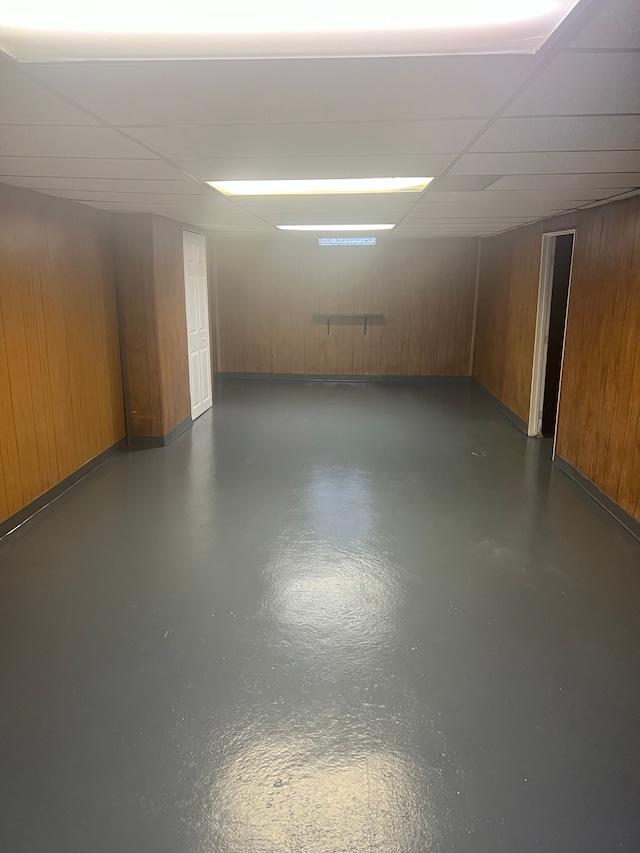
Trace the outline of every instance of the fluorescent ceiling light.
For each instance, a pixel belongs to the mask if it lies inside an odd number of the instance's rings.
[[[345,231],[349,232],[360,231],[368,231],[389,230],[395,227],[395,224],[324,224],[320,225],[278,225],[277,228],[281,230],[300,231]]]
[[[235,0],[231,14],[222,12],[208,0],[193,0],[188,4],[160,4],[155,0],[112,0],[108,3],[88,3],[84,0],[23,0],[5,7],[0,14],[0,25],[22,29],[73,32],[128,33],[225,33],[229,34],[347,32],[361,32],[445,29],[471,26],[484,27],[538,18],[575,4],[553,0],[471,0],[427,1],[403,0],[344,0],[339,4],[304,4],[297,0],[273,0],[266,6],[263,0]]]
[[[236,0],[227,7],[207,0],[194,0],[190,3],[159,3],[155,0],[111,0],[107,3],[92,3],[85,0],[24,0],[3,4],[0,13],[0,47],[20,60],[107,58],[314,56],[410,55],[436,53],[535,52],[580,0],[447,0],[446,4],[438,0],[343,0],[338,4],[313,4],[292,0],[271,0],[267,7],[263,0]]]
[[[346,245],[351,246],[355,245],[360,246],[365,246],[376,245],[377,237],[322,237],[317,239],[320,246],[342,246]]]
[[[430,177],[393,177],[389,178],[361,178],[339,179],[228,181],[207,181],[210,186],[227,195],[288,195],[303,194],[308,195],[331,194],[384,193],[407,192],[421,192],[434,179]]]

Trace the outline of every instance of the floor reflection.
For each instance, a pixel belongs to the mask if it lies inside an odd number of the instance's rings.
[[[313,469],[307,497],[307,504],[311,522],[321,535],[329,536],[332,541],[349,542],[365,536],[372,528],[373,521],[372,514],[371,475],[359,470],[323,466]]]
[[[374,532],[376,525],[371,479],[357,471],[318,467],[312,473],[306,494],[299,504],[298,524],[281,532],[269,550],[270,556],[264,567],[265,586],[259,612],[274,665],[265,669],[273,678],[246,680],[257,695],[282,689],[290,696],[298,689],[305,698],[293,718],[282,717],[283,705],[258,703],[233,719],[219,742],[220,762],[211,781],[207,843],[215,853],[299,853],[360,853],[367,850],[388,853],[423,853],[436,849],[442,810],[433,806],[442,783],[437,771],[415,763],[415,704],[402,679],[384,678],[377,684],[387,647],[401,645],[404,634],[400,619],[406,590],[397,565]],[[324,692],[323,684],[340,681],[342,702],[336,707],[334,694]]]
[[[260,613],[270,645],[293,649],[297,658],[302,658],[309,666],[315,659],[320,671],[344,672],[345,667],[355,665],[359,667],[374,666],[382,648],[397,640],[399,610],[404,600],[404,588],[397,578],[397,571],[392,562],[379,554],[373,555],[364,545],[348,554],[341,552],[327,554],[327,548],[307,542],[303,551],[295,545],[278,553],[277,565],[271,567],[268,586],[262,602]]]
[[[385,493],[368,472],[337,465],[314,465],[299,479],[297,488],[272,494],[270,508],[274,516],[275,538],[261,545],[261,592],[255,613],[264,643],[246,656],[227,697],[229,713],[215,719],[207,750],[213,770],[203,778],[189,811],[199,828],[199,847],[212,853],[425,853],[438,850],[446,818],[442,793],[445,744],[425,702],[419,705],[406,677],[414,658],[404,614],[408,603],[407,568],[396,559],[397,543],[388,539],[389,527],[384,516]]]
[[[364,851],[383,851],[387,853],[424,853],[437,849],[440,835],[434,802],[438,788],[438,776],[430,778],[406,755],[375,744],[366,730],[352,729],[350,739],[339,741],[349,729],[349,717],[343,713],[339,718],[324,713],[284,733],[260,734],[245,730],[226,761],[218,769],[211,793],[208,844],[212,853],[289,853],[360,853]],[[337,728],[342,732],[336,741]]]
[[[361,675],[367,667],[374,668],[381,647],[389,643],[399,626],[398,611],[404,601],[405,586],[399,577],[399,570],[377,534],[371,478],[360,471],[334,467],[317,467],[312,470],[305,497],[300,502],[300,516],[295,528],[289,529],[273,543],[265,571],[267,583],[259,612],[271,646],[291,649],[319,674],[328,672],[345,673],[345,667],[358,666]]]

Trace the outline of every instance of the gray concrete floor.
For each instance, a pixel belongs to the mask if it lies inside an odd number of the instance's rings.
[[[214,408],[168,448],[120,454],[0,545],[0,803],[0,849],[12,853],[585,853],[640,850],[640,545],[549,462],[549,443],[524,439],[480,394],[462,383],[421,386],[233,382],[220,387]]]

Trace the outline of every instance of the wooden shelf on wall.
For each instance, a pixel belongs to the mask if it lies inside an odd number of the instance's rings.
[[[313,315],[312,320],[313,324],[326,324],[327,328],[327,333],[329,335],[332,321],[336,325],[362,325],[365,335],[369,325],[383,325],[385,321],[384,314],[378,313],[364,313],[360,314],[344,313],[321,313]]]

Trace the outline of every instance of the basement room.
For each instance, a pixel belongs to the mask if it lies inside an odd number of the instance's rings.
[[[228,8],[200,1],[182,9],[150,0],[113,0],[104,6],[70,0],[26,0],[0,8],[0,850],[4,853],[608,853],[640,851],[640,9],[639,0],[369,0],[317,6],[285,0],[239,0]]]

